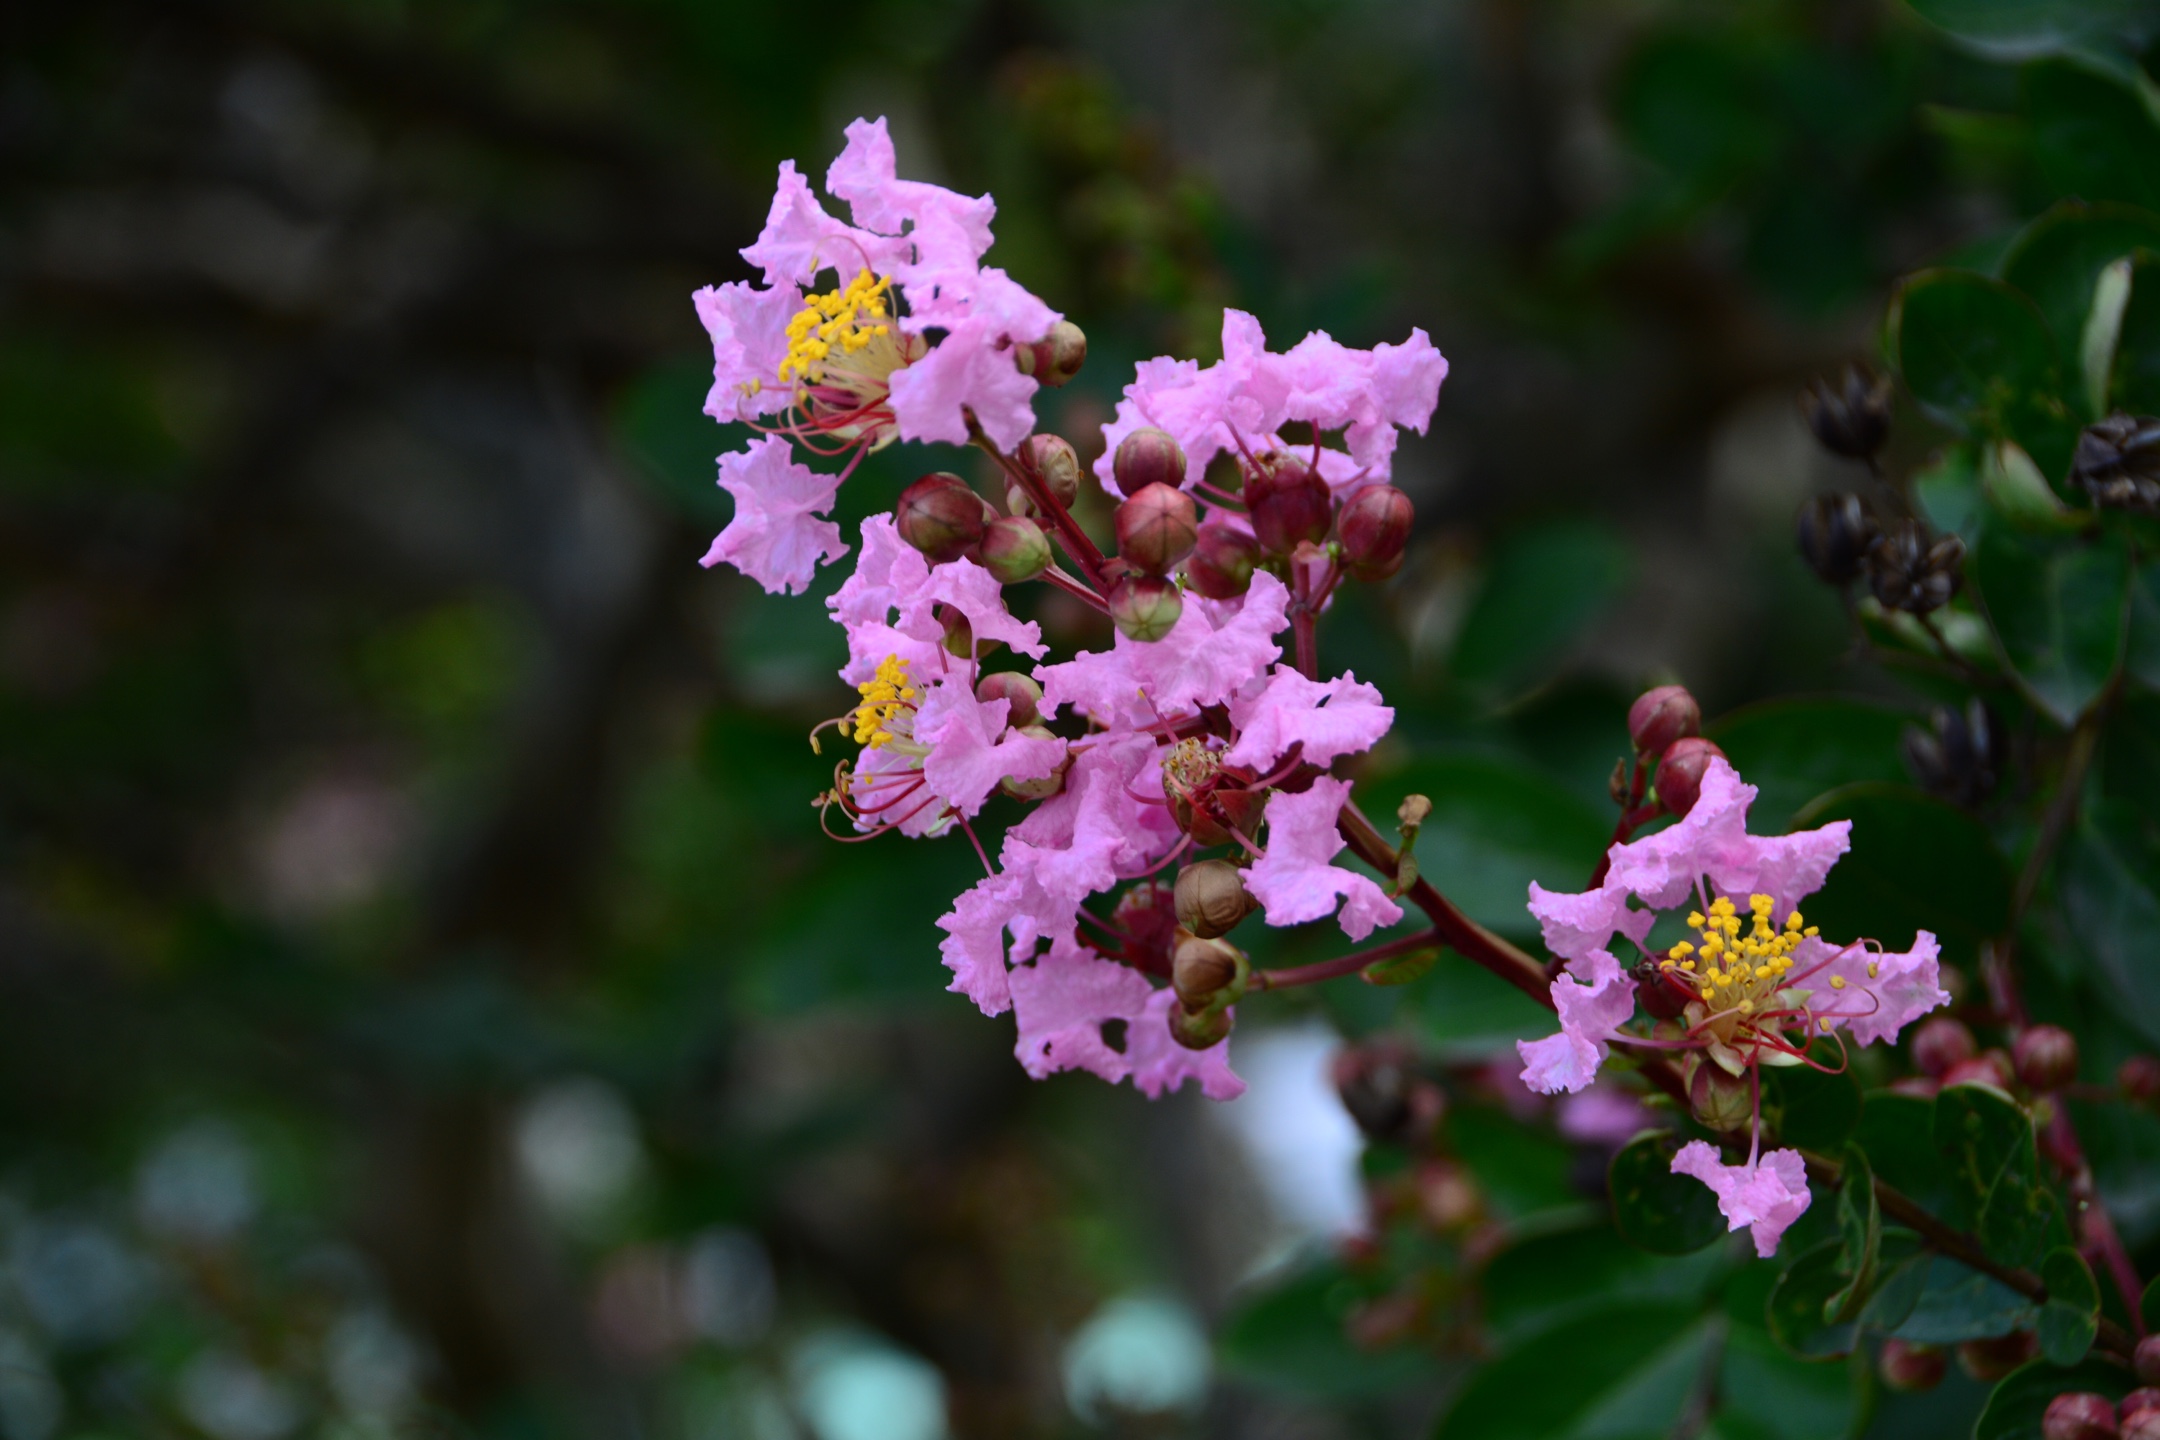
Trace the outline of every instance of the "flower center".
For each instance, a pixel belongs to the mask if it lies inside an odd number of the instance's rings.
[[[918,691],[907,674],[907,660],[890,654],[879,666],[874,678],[857,685],[862,700],[853,713],[854,739],[868,748],[877,749],[893,745],[896,739],[912,741],[912,723]]]
[[[1220,773],[1221,767],[1220,759],[1198,738],[1185,738],[1172,745],[1161,763],[1166,787],[1173,795],[1189,800]]]
[[[1773,898],[1759,893],[1749,897],[1753,925],[1743,934],[1743,924],[1733,900],[1721,896],[1711,904],[1708,915],[1692,912],[1686,922],[1696,933],[1698,941],[1677,943],[1659,968],[1670,971],[1677,968],[1696,986],[1700,999],[1714,1011],[1735,1011],[1742,1016],[1750,1015],[1773,999],[1794,963],[1790,956],[1803,939],[1818,934],[1816,927],[1807,927],[1799,910],[1790,912],[1781,931],[1772,924]]]
[[[804,308],[791,319],[787,327],[789,347],[777,370],[777,379],[786,384],[823,384],[830,370],[863,368],[846,363],[857,357],[883,363],[882,375],[889,375],[902,359],[891,338],[893,332],[888,304],[891,277],[876,277],[866,267],[846,286],[825,294],[807,295]]]

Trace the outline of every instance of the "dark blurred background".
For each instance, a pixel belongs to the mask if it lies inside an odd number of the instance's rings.
[[[1315,326],[1362,346],[1424,326],[1453,362],[1430,437],[1405,441],[1397,478],[1419,503],[1418,555],[1392,585],[1348,599],[1323,627],[1323,650],[1384,686],[1402,717],[1368,782],[1436,796],[1425,865],[1486,921],[1521,935],[1523,879],[1586,868],[1611,817],[1603,791],[1635,686],[1682,678],[1717,712],[1769,694],[1874,683],[1845,661],[1844,617],[1791,556],[1790,515],[1807,493],[1855,478],[1812,446],[1792,403],[1807,377],[1870,351],[1890,279],[1946,251],[1982,255],[2043,197],[2013,126],[2014,72],[1956,53],[1907,10],[1873,0],[1089,0],[844,0],[798,8],[705,0],[80,0],[9,8],[0,25],[0,1426],[5,1439],[459,1435],[881,1440],[1106,1434],[1314,1439],[1421,1434],[1448,1390],[1451,1344],[1372,1326],[1352,1344],[1323,1299],[1252,1318],[1255,1286],[1359,1225],[1355,1133],[1324,1080],[1334,1034],[1405,1033],[1468,1065],[1538,1020],[1469,977],[1248,1005],[1235,1052],[1256,1090],[1231,1108],[1020,1073],[1009,1028],[944,991],[932,922],[975,864],[962,843],[830,845],[809,802],[829,774],[803,735],[847,702],[823,609],[695,564],[727,513],[712,458],[741,441],[698,413],[711,362],[689,292],[739,276],[783,157],[818,178],[854,116],[890,116],[905,174],[997,196],[995,260],[1089,331],[1088,371],[1042,408],[1086,453],[1137,358],[1211,355],[1225,303],[1255,310],[1281,347]],[[842,495],[851,524],[945,455],[881,454]]]

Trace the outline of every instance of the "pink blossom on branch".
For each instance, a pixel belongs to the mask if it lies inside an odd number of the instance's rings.
[[[1517,1044],[1524,1063],[1522,1078],[1531,1089],[1543,1094],[1580,1092],[1590,1085],[1608,1052],[1608,1042],[1633,1015],[1635,1007],[1635,985],[1609,953],[1599,949],[1584,959],[1569,961],[1564,977],[1553,980],[1551,994],[1562,1026],[1559,1034]]]
[[[1742,1165],[1723,1165],[1715,1147],[1698,1139],[1682,1147],[1671,1164],[1671,1172],[1699,1179],[1713,1190],[1731,1231],[1749,1227],[1759,1258],[1774,1256],[1784,1231],[1808,1208],[1810,1201],[1804,1162],[1797,1150],[1776,1149]]]
[[[1379,926],[1400,921],[1403,911],[1370,877],[1328,863],[1346,846],[1336,823],[1352,787],[1348,780],[1316,779],[1304,793],[1276,793],[1267,804],[1266,853],[1242,872],[1249,892],[1263,905],[1268,923],[1284,927],[1333,915],[1341,899],[1340,926],[1352,940],[1362,940]]]
[[[792,460],[786,440],[769,437],[754,441],[745,451],[722,456],[718,484],[734,498],[737,510],[729,525],[718,535],[701,563],[708,567],[725,560],[762,585],[770,593],[806,591],[820,559],[832,562],[848,551],[837,525],[823,518],[831,509],[839,483],[838,477],[820,474]]]
[[[1233,698],[1228,709],[1240,736],[1224,754],[1225,763],[1267,771],[1297,746],[1302,760],[1324,767],[1343,755],[1368,750],[1386,734],[1395,715],[1375,686],[1359,682],[1351,672],[1324,682],[1309,680],[1291,667],[1281,666],[1253,693]]]

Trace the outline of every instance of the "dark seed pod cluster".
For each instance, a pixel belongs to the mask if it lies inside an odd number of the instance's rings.
[[[1880,533],[1859,495],[1846,492],[1817,496],[1801,509],[1797,524],[1797,539],[1802,556],[1819,578],[1832,585],[1845,585],[1859,577]]]
[[[2160,514],[2160,418],[2135,416],[2117,413],[2087,428],[2080,436],[2073,462],[2072,479],[2084,487],[2097,506]]]
[[[1838,455],[1852,459],[1871,459],[1885,445],[1889,433],[1891,382],[1859,364],[1849,364],[1835,384],[1824,377],[1815,378],[1799,397],[1799,407],[1810,430],[1823,446]]]
[[[1974,697],[1962,711],[1938,706],[1930,715],[1930,728],[1910,727],[1904,734],[1902,744],[1906,762],[1920,785],[1929,792],[1961,806],[1972,807],[1984,802],[1997,788],[2004,765],[2006,740],[1996,715],[1979,699]]]
[[[1943,607],[1961,587],[1965,543],[1955,535],[1933,538],[1927,526],[1917,519],[1905,520],[1885,532],[1868,555],[1867,575],[1874,597],[1887,609],[1923,615]]]

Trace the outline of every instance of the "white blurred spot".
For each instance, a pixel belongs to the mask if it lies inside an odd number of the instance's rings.
[[[47,1219],[27,1223],[18,1234],[13,1261],[18,1285],[29,1311],[50,1337],[60,1344],[94,1344],[118,1338],[133,1325],[143,1303],[148,1283],[145,1263],[105,1229],[84,1221]]]
[[[793,1370],[796,1405],[818,1440],[945,1440],[949,1436],[943,1375],[923,1360],[862,1334],[833,1332],[811,1339],[796,1353]]]
[[[723,1346],[740,1347],[756,1343],[771,1329],[778,1295],[771,1263],[755,1234],[728,1226],[705,1231],[692,1242],[682,1266],[682,1303],[685,1318],[696,1333]]]
[[[1163,1298],[1123,1297],[1105,1304],[1069,1341],[1063,1357],[1065,1391],[1069,1405],[1083,1419],[1093,1424],[1116,1416],[1199,1410],[1207,1396],[1211,1363],[1209,1341],[1192,1315],[1182,1306]]]
[[[178,1399],[181,1410],[196,1426],[220,1440],[280,1440],[300,1426],[304,1408],[297,1388],[283,1377],[267,1374],[237,1355],[215,1351],[204,1353],[191,1362],[179,1379]]]
[[[421,1359],[417,1346],[385,1313],[366,1309],[345,1316],[329,1332],[324,1345],[325,1367],[332,1388],[343,1408],[356,1416],[389,1418],[407,1411],[417,1392]]]
[[[1242,1147],[1279,1220],[1301,1235],[1336,1236],[1361,1232],[1367,1224],[1366,1203],[1358,1170],[1363,1139],[1339,1099],[1330,1075],[1330,1059],[1343,1042],[1323,1023],[1314,1021],[1239,1038],[1235,1061],[1249,1088],[1239,1099],[1214,1109]]]
[[[224,1120],[206,1119],[191,1123],[170,1135],[143,1163],[136,1177],[136,1212],[146,1231],[186,1241],[213,1242],[230,1239],[244,1229],[256,1213],[258,1205],[253,1159],[247,1143],[236,1127]]]
[[[292,920],[315,920],[370,900],[381,890],[410,830],[408,809],[401,796],[379,782],[348,774],[320,777],[293,796],[271,820],[258,841],[255,868],[265,906],[273,915]]]
[[[644,1171],[644,1156],[634,1113],[618,1091],[598,1079],[577,1078],[551,1084],[528,1102],[516,1125],[515,1147],[523,1174],[544,1207],[561,1222],[577,1230],[604,1224],[628,1198]]]
[[[0,1331],[0,1433],[7,1440],[49,1440],[57,1429],[65,1411],[65,1396],[41,1353],[24,1337],[11,1331]]]

